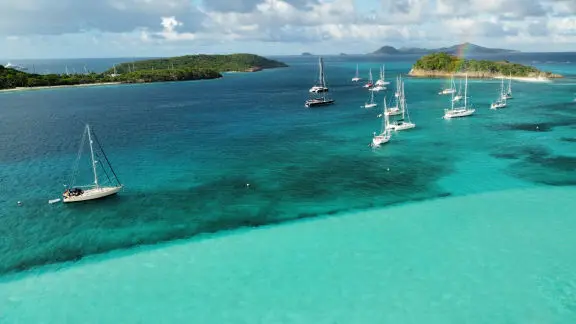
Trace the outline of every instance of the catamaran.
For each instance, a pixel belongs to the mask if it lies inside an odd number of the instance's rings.
[[[380,76],[378,80],[376,81],[375,85],[378,86],[384,86],[390,84],[390,82],[386,81],[385,78],[385,65],[383,65],[380,69]]]
[[[354,78],[352,78],[352,82],[357,82],[361,80],[360,76],[359,78],[359,72],[358,65],[357,63],[356,69],[356,73]]]
[[[468,108],[467,88],[468,80],[467,73],[465,78],[464,97],[464,105],[460,107],[454,107],[455,102],[453,101],[454,93],[452,93],[451,108],[449,109],[445,109],[444,119],[449,119],[453,118],[464,117],[472,115],[475,111],[476,110],[469,107]]]
[[[383,103],[384,101],[383,113],[381,114],[382,118],[382,126],[380,134],[377,135],[375,131],[373,134],[373,137],[371,145],[373,147],[378,147],[383,144],[388,143],[391,137],[391,132],[389,128],[388,127],[389,122],[388,118],[386,101],[386,97],[384,97]]]
[[[374,92],[371,91],[370,94],[370,101],[364,104],[366,105],[362,106],[365,108],[373,108],[377,106],[377,103],[375,103],[374,98]]]
[[[369,72],[369,78],[368,83],[367,83],[362,87],[367,88],[371,88],[373,86],[373,82],[372,69],[370,69]]]
[[[417,127],[415,124],[411,122],[407,108],[407,104],[404,89],[404,81],[401,81],[400,100],[400,105],[402,114],[402,118],[395,121],[389,124],[388,128],[391,130],[398,131],[410,129]]]
[[[401,110],[400,103],[402,98],[402,94],[403,90],[402,91],[403,84],[400,76],[398,76],[396,82],[396,93],[399,96],[395,96],[395,106],[391,107],[390,108],[386,110],[386,115],[391,116],[399,115],[403,112]]]
[[[69,185],[63,194],[63,203],[86,201],[97,199],[113,195],[119,192],[123,187],[111,165],[96,136],[91,130],[89,125],[86,124],[79,150],[77,159],[74,166],[74,171]],[[75,179],[78,172],[79,163],[85,140],[88,140],[90,151],[91,165],[94,181],[92,185],[79,186],[75,186]],[[98,170],[99,165],[106,179],[99,177]],[[98,150],[93,149],[95,143]],[[103,155],[99,156],[100,152]]]
[[[505,92],[504,91],[504,78],[501,79],[501,83],[500,92],[498,98],[495,102],[491,103],[491,105],[490,109],[494,109],[492,110],[503,108],[507,106],[506,99],[507,97]]]
[[[453,75],[451,78],[450,84],[450,88],[447,88],[442,90],[437,94],[441,95],[445,95],[452,94],[452,95],[456,92],[454,80]]]
[[[309,90],[310,93],[316,93],[327,92],[329,91],[328,87],[326,87],[324,71],[324,66],[322,57],[319,57],[319,77],[316,84],[311,88]]]
[[[512,82],[511,74],[511,72],[509,77],[508,84],[508,88],[506,92],[502,96],[503,99],[508,100],[506,99],[511,99],[513,98],[512,93],[511,80]]]

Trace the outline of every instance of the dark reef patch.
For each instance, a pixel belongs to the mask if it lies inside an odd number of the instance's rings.
[[[573,143],[576,143],[576,138],[564,137],[560,139],[562,140],[561,141]]]
[[[424,159],[416,156],[392,155],[387,151],[376,152],[361,147],[357,155],[341,154],[335,149],[318,155],[316,146],[309,145],[306,152],[300,151],[286,158],[289,151],[298,147],[270,145],[270,149],[254,157],[266,165],[245,164],[241,161],[225,174],[213,176],[196,186],[166,187],[153,192],[124,192],[118,196],[93,203],[51,206],[44,203],[30,204],[4,217],[0,235],[0,273],[20,271],[47,264],[79,260],[86,256],[146,244],[151,244],[244,227],[256,227],[307,218],[345,213],[351,211],[448,196],[450,194],[437,188],[436,181],[452,172],[450,157],[443,153]],[[198,183],[198,176],[189,174],[177,179],[178,184]],[[165,206],[170,206],[170,214],[165,213]],[[267,139],[258,145],[268,145]],[[42,217],[41,228],[37,220]]]

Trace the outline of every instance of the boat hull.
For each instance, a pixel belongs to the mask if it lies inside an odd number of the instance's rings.
[[[411,129],[416,127],[417,126],[413,123],[407,122],[402,122],[404,123],[396,124],[392,124],[387,128],[394,131],[399,131]]]
[[[394,116],[402,114],[402,111],[398,108],[392,108],[388,110],[387,109],[386,114],[388,116]]]
[[[328,99],[324,100],[310,100],[305,103],[305,107],[311,108],[316,107],[330,105],[334,103],[335,101],[332,99]]]
[[[314,87],[309,90],[310,93],[319,93],[328,92],[329,90],[328,88],[324,87]]]
[[[65,203],[78,202],[98,199],[117,194],[121,190],[123,186],[119,186],[115,187],[102,187],[89,189],[84,191],[81,195],[77,196],[63,196],[63,202]]]
[[[361,78],[355,77],[356,78],[352,78],[352,82],[357,82],[361,80]]]
[[[472,115],[475,111],[475,109],[461,109],[457,110],[451,111],[446,111],[444,117],[444,119],[447,119],[464,117]]]
[[[390,141],[391,136],[387,135],[378,135],[373,137],[372,144],[373,147],[377,147]]]
[[[373,108],[377,107],[377,104],[375,103],[371,103],[373,104],[366,104],[365,103],[364,108]]]

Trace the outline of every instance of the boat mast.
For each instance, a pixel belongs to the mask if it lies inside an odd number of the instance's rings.
[[[383,134],[386,132],[387,128],[387,113],[388,111],[387,106],[387,102],[386,97],[385,95],[383,102],[384,100],[383,117],[382,115],[383,120],[382,125],[382,129],[381,134]]]
[[[401,83],[401,98],[402,108],[402,117],[403,121],[405,119],[405,115],[406,105],[404,89],[404,84],[402,80]]]
[[[467,109],[467,83],[468,77],[466,72],[465,81],[465,85],[464,102],[464,108]]]
[[[454,93],[456,92],[452,91],[451,92],[451,110],[454,110],[454,101],[455,103],[454,96],[455,98]],[[453,78],[453,77],[452,75],[451,80],[451,87],[450,85],[451,89],[454,83]]]
[[[325,81],[323,67],[323,60],[321,56],[319,59],[319,78],[320,86],[325,87]]]
[[[91,155],[92,165],[94,176],[94,181],[96,188],[99,188],[98,179],[96,168],[96,162],[94,156],[93,143],[90,131],[90,129],[89,125],[86,125],[86,130],[88,134],[88,139],[90,147]]]

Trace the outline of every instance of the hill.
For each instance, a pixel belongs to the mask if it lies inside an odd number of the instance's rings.
[[[506,61],[472,60],[463,59],[456,56],[445,53],[435,53],[421,57],[413,66],[408,75],[419,77],[449,77],[453,75],[464,75],[465,73],[472,78],[490,78],[502,76],[523,77],[529,77],[560,78],[563,76],[547,72],[541,71],[533,67]]]
[[[513,53],[518,52],[518,51],[506,49],[490,48],[480,46],[475,44],[467,43],[457,45],[435,49],[417,48],[403,48],[397,49],[391,46],[384,46],[374,52],[369,54],[376,55],[384,55],[407,54],[420,54],[420,55],[433,53],[438,52],[444,52],[450,54],[456,54],[462,49],[460,48],[465,48],[467,54],[490,54]]]
[[[230,71],[253,72],[265,69],[288,66],[284,63],[251,54],[233,54],[231,55],[192,55],[177,57],[137,61],[116,65],[116,75],[113,69],[100,73],[78,74],[50,74],[44,75],[28,73],[0,66],[0,89],[24,88],[81,85],[108,83],[136,83],[211,79],[223,77],[220,73]]]

